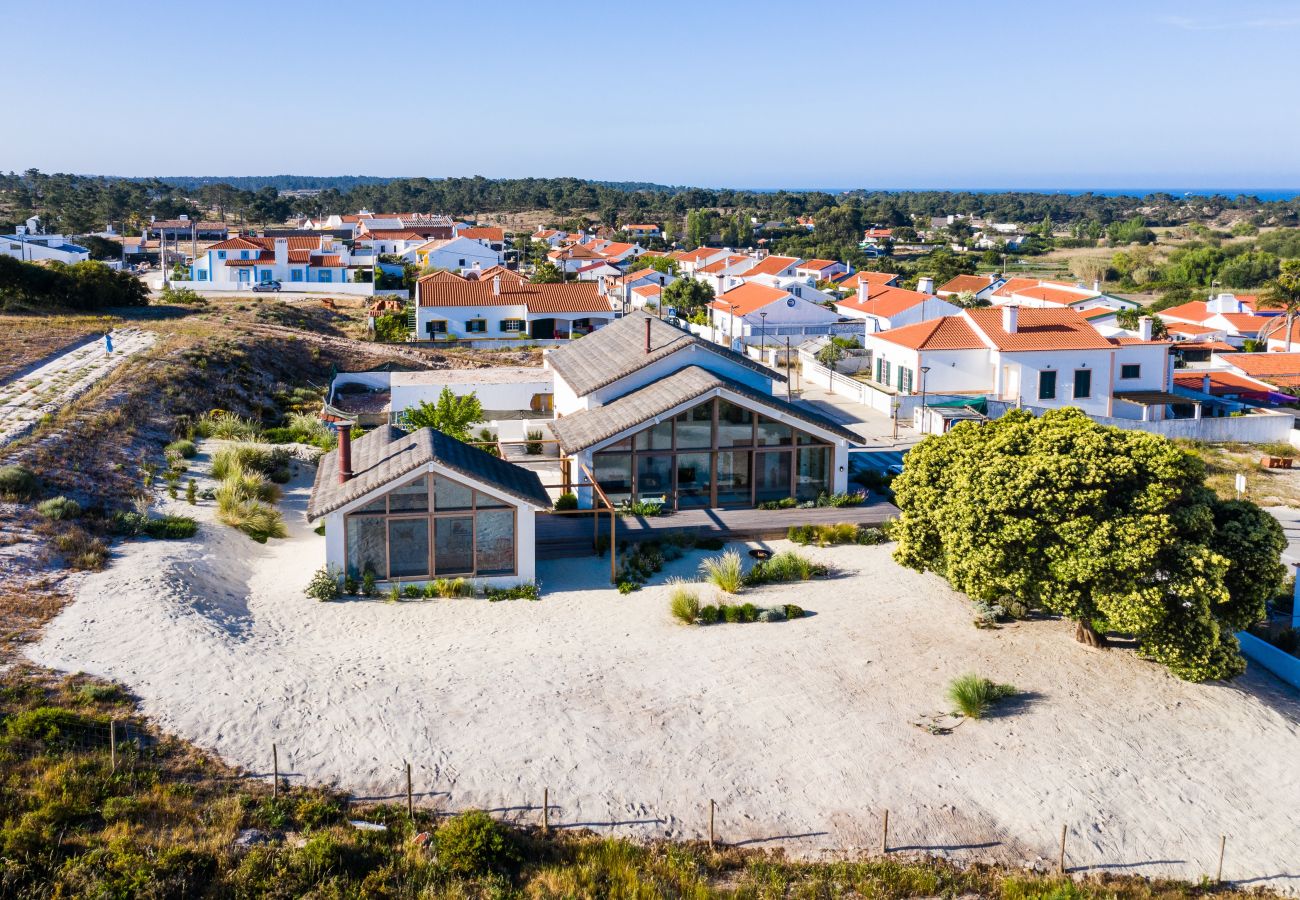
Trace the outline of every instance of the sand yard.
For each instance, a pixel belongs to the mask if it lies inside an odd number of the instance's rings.
[[[1300,884],[1294,838],[1300,823],[1300,699],[1265,674],[1252,672],[1232,685],[1186,685],[1124,650],[1089,651],[1072,641],[1072,625],[1047,620],[978,631],[967,602],[938,579],[897,568],[886,547],[808,549],[839,572],[834,579],[748,591],[757,605],[797,602],[815,614],[795,622],[687,627],[668,616],[664,576],[692,574],[703,552],[688,553],[638,593],[622,597],[608,585],[608,559],[541,561],[542,602],[465,600],[315,602],[301,591],[323,559],[323,541],[303,521],[312,468],[302,464],[283,501],[291,538],[262,546],[215,522],[211,502],[199,505],[200,535],[184,542],[138,541],[120,545],[108,570],[80,578],[77,597],[28,652],[36,663],[119,680],[139,696],[144,711],[169,730],[253,772],[268,772],[273,741],[293,782],[332,782],[365,798],[404,792],[403,760],[411,760],[419,801],[452,810],[481,806],[524,821],[538,821],[543,787],[549,787],[553,822],[638,837],[706,835],[709,798],[717,801],[718,838],[807,856],[877,847],[882,810],[890,809],[892,847],[972,859],[1053,865],[1061,826],[1069,825],[1069,866],[1196,878],[1214,869],[1221,834],[1229,835],[1225,877],[1294,891]],[[946,682],[969,670],[1018,687],[1024,695],[1002,715],[936,736],[913,724],[947,709]],[[171,512],[194,512],[184,502],[164,502]]]

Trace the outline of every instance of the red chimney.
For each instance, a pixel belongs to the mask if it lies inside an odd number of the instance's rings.
[[[340,422],[338,428],[338,447],[339,481],[342,485],[354,476],[351,454],[351,422]]]
[[[651,353],[651,320],[648,315],[645,319],[645,352],[647,355]]]

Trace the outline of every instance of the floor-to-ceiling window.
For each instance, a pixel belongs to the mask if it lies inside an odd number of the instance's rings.
[[[400,486],[346,516],[345,537],[348,573],[358,580],[368,568],[378,580],[405,578],[414,579],[451,576],[485,577],[516,574],[516,509],[508,503],[442,476],[425,475]]]
[[[676,508],[749,505],[790,497],[807,500],[831,489],[832,445],[811,435],[725,399],[710,399],[667,420],[646,426],[638,432],[593,454],[594,476],[612,502],[662,497]]]

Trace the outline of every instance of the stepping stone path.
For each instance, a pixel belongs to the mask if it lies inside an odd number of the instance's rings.
[[[90,388],[128,358],[154,344],[157,336],[152,332],[132,328],[112,332],[113,354],[108,354],[102,337],[60,355],[28,374],[0,386],[0,447],[24,435],[36,426],[45,416],[54,414]]]

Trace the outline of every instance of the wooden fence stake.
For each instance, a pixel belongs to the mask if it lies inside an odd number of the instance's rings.
[[[709,804],[709,846],[711,850],[715,848],[715,830],[714,826],[715,810],[716,805],[714,800],[710,799]]]
[[[1226,835],[1221,835],[1220,847],[1215,882],[1217,884],[1222,884],[1222,879],[1223,863],[1226,844]]]
[[[1065,861],[1066,851],[1067,825],[1063,825],[1061,830],[1060,845],[1058,864],[1058,873],[1063,875],[1066,871]]]
[[[279,788],[278,746],[273,742],[273,798],[278,798]]]
[[[888,852],[889,810],[885,808],[883,818],[880,851],[882,855],[889,853]]]
[[[543,822],[542,829],[544,834],[549,833],[549,788],[544,787],[543,808]]]
[[[110,751],[111,771],[116,772],[116,719],[110,719]]]
[[[411,765],[409,761],[405,761],[406,775],[406,786],[408,813],[408,818],[413,819],[413,799],[412,778]]]

